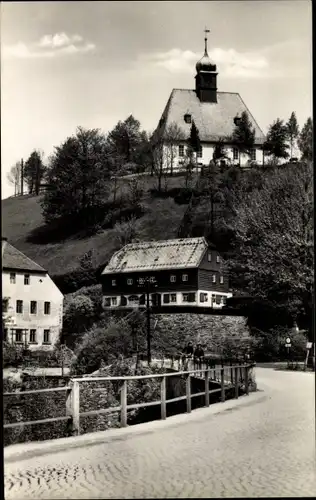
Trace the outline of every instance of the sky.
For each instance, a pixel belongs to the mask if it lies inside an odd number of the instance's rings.
[[[124,120],[131,114],[140,121],[143,129],[153,131],[157,125],[168,98],[173,88],[194,88],[195,65],[204,53],[204,28],[210,29],[208,45],[210,56],[218,66],[218,91],[239,92],[264,133],[276,118],[287,120],[294,110],[301,127],[312,112],[312,9],[310,0],[228,1],[156,1],[22,2],[1,2],[1,160],[2,200],[13,194],[13,188],[7,181],[7,174],[16,161],[27,158],[35,148],[43,151],[45,160],[67,137],[74,134],[77,127],[98,128],[107,134],[119,120]]]

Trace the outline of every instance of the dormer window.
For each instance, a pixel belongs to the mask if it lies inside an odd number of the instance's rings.
[[[186,113],[184,116],[184,119],[185,123],[190,124],[191,124],[192,120],[192,118],[191,114]]]
[[[233,121],[234,121],[235,126],[238,126],[240,122],[241,118],[239,116],[235,116]]]

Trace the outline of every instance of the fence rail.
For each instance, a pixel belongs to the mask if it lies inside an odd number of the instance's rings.
[[[198,370],[177,371],[170,373],[128,376],[122,377],[92,377],[72,378],[66,387],[61,387],[13,392],[3,393],[4,397],[13,395],[18,396],[37,393],[64,391],[66,392],[66,415],[64,416],[24,422],[20,422],[4,424],[4,428],[12,428],[20,426],[33,425],[61,421],[69,421],[73,435],[80,435],[80,417],[109,413],[120,412],[120,427],[127,427],[127,414],[128,410],[153,406],[160,405],[161,409],[161,420],[167,419],[167,414],[166,407],[168,403],[186,400],[186,409],[187,413],[191,413],[191,399],[200,396],[205,396],[205,405],[207,408],[210,404],[209,398],[210,394],[221,393],[221,402],[225,402],[226,392],[227,389],[235,388],[235,398],[238,399],[240,386],[245,385],[245,393],[249,395],[249,389],[250,371],[254,365],[248,364],[243,364],[217,368],[198,368]],[[106,381],[110,382],[114,381],[121,382],[120,391],[120,406],[106,408],[95,410],[80,412],[80,383],[98,382],[99,381]],[[127,382],[144,379],[161,379],[160,394],[160,399],[156,401],[133,404],[127,404]],[[186,381],[186,395],[169,399],[166,398],[166,379],[172,377],[185,377]],[[191,378],[196,375],[197,371],[203,374],[205,382],[205,387],[204,391],[191,394]],[[209,385],[212,380],[216,380],[216,371],[220,370],[220,388],[211,390]],[[225,371],[229,370],[229,381],[225,380]],[[97,388],[94,390],[102,390]]]

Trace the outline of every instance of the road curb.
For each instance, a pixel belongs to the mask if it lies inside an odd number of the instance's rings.
[[[118,440],[125,440],[135,435],[143,435],[150,434],[158,430],[162,431],[172,426],[177,426],[185,424],[221,414],[229,410],[234,410],[262,402],[269,397],[259,390],[246,396],[246,394],[237,399],[229,400],[223,403],[216,403],[207,408],[202,408],[194,410],[189,414],[185,413],[169,417],[165,420],[158,420],[128,427],[96,432],[74,437],[62,438],[52,440],[31,442],[11,445],[4,449],[4,464],[12,463],[46,455],[83,447],[103,444]]]

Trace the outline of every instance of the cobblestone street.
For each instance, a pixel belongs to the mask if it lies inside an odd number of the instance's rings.
[[[225,411],[225,403],[220,414],[203,413],[203,418],[198,418],[199,409],[186,417],[186,421],[178,425],[170,425],[146,432],[146,424],[142,433],[62,452],[57,452],[5,465],[5,499],[25,500],[30,499],[138,498],[249,497],[271,497],[316,496],[315,449],[315,426],[314,373],[276,371],[270,368],[257,368],[256,375],[258,386],[264,398],[251,402],[252,395],[248,396],[246,403]]]

